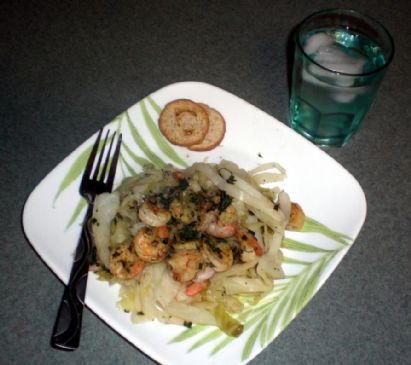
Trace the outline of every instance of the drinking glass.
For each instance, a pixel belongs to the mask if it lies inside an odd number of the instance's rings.
[[[369,109],[389,64],[393,58],[394,46],[392,38],[384,26],[377,21],[353,10],[333,9],[318,12],[308,17],[299,25],[295,34],[295,49],[290,102],[290,118],[292,128],[300,133],[317,145],[342,147],[354,135],[361,126],[364,118]]]

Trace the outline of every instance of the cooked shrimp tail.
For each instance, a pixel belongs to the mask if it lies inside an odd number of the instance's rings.
[[[201,293],[202,292],[207,289],[207,288],[209,284],[208,280],[206,281],[198,282],[194,282],[188,285],[185,290],[185,294],[188,296],[194,296]]]

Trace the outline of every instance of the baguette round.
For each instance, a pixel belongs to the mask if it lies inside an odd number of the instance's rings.
[[[208,151],[214,148],[219,145],[224,137],[226,129],[226,124],[224,119],[222,115],[216,110],[212,108],[205,104],[198,103],[201,107],[205,109],[208,115],[209,121],[209,127],[207,133],[201,143],[188,146],[188,149],[195,151]]]
[[[198,104],[188,99],[177,99],[167,104],[161,113],[159,119],[159,126],[160,130],[171,143],[182,146],[189,146],[201,143],[206,135],[209,128],[209,118],[205,109]]]

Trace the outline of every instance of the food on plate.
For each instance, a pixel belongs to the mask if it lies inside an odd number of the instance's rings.
[[[198,104],[188,99],[178,99],[167,104],[162,111],[159,118],[159,128],[164,135],[171,143],[182,146],[188,146],[200,143],[206,135],[209,127],[209,120],[206,110]]]
[[[171,143],[188,148],[193,151],[208,151],[219,145],[224,137],[226,129],[226,124],[224,118],[221,113],[207,105],[202,103],[197,103],[188,99],[178,99],[168,103],[161,112],[159,119],[159,128],[162,133]]]
[[[283,278],[281,244],[285,229],[293,219],[293,205],[288,195],[277,186],[271,186],[285,177],[285,170],[276,163],[264,164],[248,172],[240,168],[232,162],[223,160],[219,164],[197,163],[182,171],[169,165],[160,170],[148,164],[138,176],[126,178],[114,192],[101,194],[96,197],[90,226],[93,238],[95,251],[93,266],[101,279],[120,284],[120,308],[130,313],[133,321],[138,323],[155,319],[162,322],[189,326],[196,324],[217,326],[230,336],[239,336],[244,328],[237,317],[245,308],[257,302],[273,289],[274,279]]]
[[[224,137],[226,129],[226,124],[224,118],[221,113],[205,104],[200,103],[199,105],[204,108],[207,112],[209,119],[209,128],[207,133],[201,143],[193,145],[188,146],[189,149],[193,151],[207,151],[211,150],[221,143],[221,142]]]
[[[291,205],[291,209],[289,221],[286,228],[289,230],[293,230],[297,231],[301,230],[304,224],[305,216],[305,215],[301,207],[298,203],[292,203]]]

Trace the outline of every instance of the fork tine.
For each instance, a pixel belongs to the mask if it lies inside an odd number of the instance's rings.
[[[106,171],[110,161],[110,157],[112,146],[115,138],[115,134],[117,133],[114,133],[111,138],[111,139],[108,151],[107,152],[103,167],[100,176],[100,181],[104,182],[105,178]]]
[[[108,137],[110,131],[108,129],[103,144],[103,145],[100,152],[97,164],[96,164],[94,173],[92,179],[95,180],[96,180],[99,174],[100,166],[104,153]]]
[[[114,154],[112,160],[107,180],[107,184],[109,189],[110,192],[112,189],[113,184],[116,171],[117,163],[119,158],[121,145],[122,141],[122,135],[120,132],[117,142]]]
[[[82,183],[86,180],[88,179],[91,174],[94,162],[98,149],[103,129],[104,128],[101,128],[98,133],[96,140],[94,144],[91,152],[87,161],[87,162],[84,173],[83,174]]]

